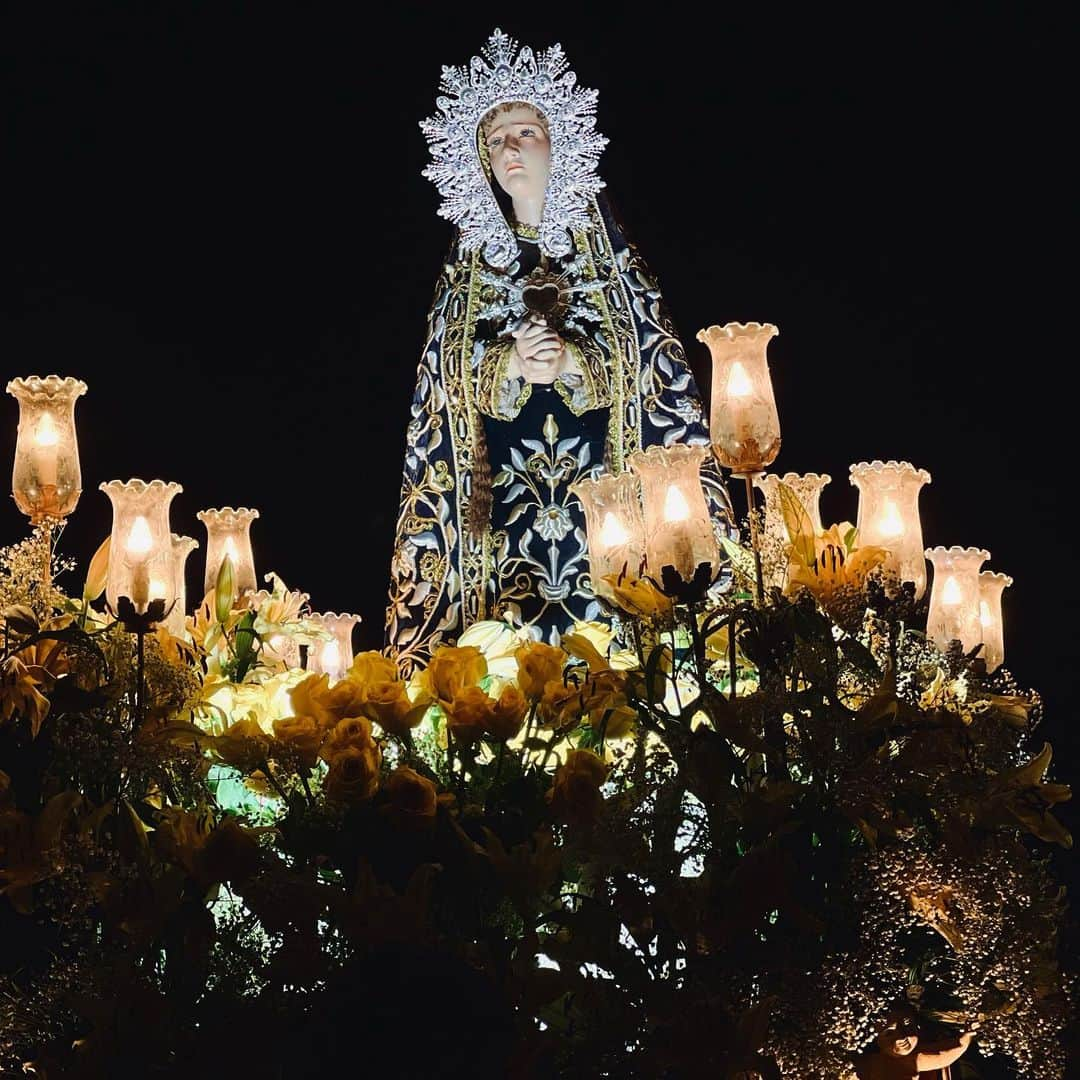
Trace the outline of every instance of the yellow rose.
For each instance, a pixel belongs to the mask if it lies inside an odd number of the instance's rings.
[[[227,728],[225,732],[214,739],[213,750],[222,761],[244,772],[250,772],[266,761],[269,749],[269,740],[256,719],[249,716],[236,721]]]
[[[273,724],[274,735],[279,742],[287,746],[296,754],[302,765],[308,769],[313,768],[318,758],[320,748],[326,736],[326,730],[311,716],[294,716],[275,720]]]
[[[320,700],[323,707],[331,712],[337,721],[361,714],[361,707],[367,696],[365,688],[359,684],[347,678],[341,680],[321,694]]]
[[[384,792],[388,799],[382,810],[388,819],[399,828],[411,830],[427,827],[434,822],[437,806],[437,793],[435,784],[429,779],[406,766],[400,766],[389,775],[384,786]]]
[[[495,702],[479,687],[469,686],[460,691],[449,706],[444,706],[449,730],[457,742],[471,744],[481,737],[490,727],[494,716]]]
[[[514,738],[521,729],[524,718],[528,708],[528,701],[518,687],[508,683],[503,689],[495,704],[488,722],[487,732],[501,743]]]
[[[345,678],[363,687],[367,687],[374,684],[398,681],[398,671],[394,661],[376,651],[368,651],[357,654]]]
[[[330,764],[336,756],[348,748],[366,748],[374,743],[370,721],[365,717],[356,717],[343,719],[337,723],[322,746],[320,756]]]
[[[518,664],[518,683],[525,696],[531,700],[539,699],[544,693],[546,686],[554,680],[561,680],[563,668],[568,656],[562,649],[539,642],[530,642],[517,649],[515,654]]]
[[[564,684],[559,677],[548,682],[544,688],[539,702],[538,714],[544,727],[562,727],[583,713],[584,707],[581,692],[577,686]]]
[[[410,729],[415,728],[422,720],[427,706],[414,707],[408,697],[405,684],[399,681],[372,683],[366,689],[366,700],[359,707],[360,712],[372,721],[378,723],[386,732],[403,739]]]
[[[294,714],[311,716],[324,727],[331,729],[340,718],[327,704],[326,697],[329,690],[329,675],[325,673],[311,675],[289,690],[289,697],[292,704]]]
[[[628,704],[625,692],[626,673],[607,670],[589,676],[582,690],[583,706],[591,725],[598,729],[603,725],[606,738],[620,738],[630,733],[637,717],[637,711]]]
[[[566,762],[556,770],[552,786],[547,796],[554,816],[564,823],[585,826],[595,823],[602,809],[603,799],[599,789],[607,775],[607,767],[599,756],[588,750],[570,750],[567,755]]]
[[[324,783],[324,788],[328,801],[355,804],[371,798],[378,789],[381,755],[378,747],[373,741],[365,746],[349,745],[333,756]]]
[[[479,649],[473,646],[443,647],[436,650],[427,668],[421,675],[420,685],[428,699],[445,704],[453,701],[464,689],[477,686],[487,673],[486,661]]]

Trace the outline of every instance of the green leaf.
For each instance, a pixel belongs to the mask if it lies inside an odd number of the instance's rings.
[[[779,501],[784,522],[793,551],[794,556],[807,568],[813,567],[816,560],[816,550],[814,529],[809,515],[793,489],[781,482],[778,482]]]

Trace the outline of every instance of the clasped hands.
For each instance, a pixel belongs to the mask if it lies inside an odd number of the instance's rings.
[[[513,376],[521,375],[528,383],[552,384],[566,368],[567,354],[564,340],[546,323],[544,316],[530,313],[511,333],[516,342],[509,373]]]

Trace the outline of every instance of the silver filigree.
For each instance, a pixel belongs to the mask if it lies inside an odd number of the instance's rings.
[[[480,121],[493,107],[520,100],[538,108],[548,120],[551,160],[539,238],[541,252],[557,259],[572,251],[571,231],[589,227],[588,201],[605,185],[596,172],[599,155],[609,140],[595,131],[596,91],[579,87],[559,43],[536,54],[496,28],[479,56],[472,56],[468,67],[443,67],[436,114],[420,123],[434,161],[423,170],[423,175],[434,182],[443,198],[438,213],[459,227],[462,251],[480,250],[492,266],[506,269],[517,255],[517,242],[486,177],[476,141]]]

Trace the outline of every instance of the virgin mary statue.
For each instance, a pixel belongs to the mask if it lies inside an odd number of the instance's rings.
[[[454,243],[437,284],[411,408],[386,627],[388,650],[405,670],[427,663],[434,646],[451,641],[478,619],[503,619],[549,641],[575,623],[603,616],[590,582],[583,511],[570,486],[599,472],[622,473],[629,454],[655,444],[708,443],[699,394],[655,282],[612,211],[595,167],[607,140],[595,131],[596,91],[579,87],[558,43],[537,54],[497,30],[466,68],[444,67],[436,114],[421,124],[434,160],[424,171],[444,197],[439,213],[457,226]],[[721,521],[730,507],[719,473],[707,470],[703,477]]]

